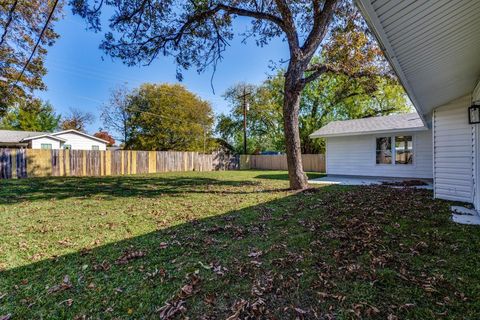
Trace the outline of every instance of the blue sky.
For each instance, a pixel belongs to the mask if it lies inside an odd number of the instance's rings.
[[[49,50],[46,61],[48,73],[44,80],[48,88],[46,92],[38,92],[38,96],[51,102],[57,111],[62,114],[66,114],[71,107],[91,112],[96,118],[94,123],[87,128],[90,133],[94,132],[103,126],[99,117],[102,104],[108,100],[110,89],[125,82],[131,87],[136,87],[145,82],[159,83],[168,82],[172,83],[177,82],[175,75],[175,66],[172,59],[168,57],[160,57],[149,66],[144,67],[140,66],[128,67],[119,60],[113,60],[98,48],[104,33],[95,33],[91,31],[87,31],[85,22],[80,18],[71,14],[70,8],[66,8],[66,14],[64,19],[56,23],[55,29],[61,36]],[[199,75],[195,70],[184,71],[184,79],[182,83],[190,90],[204,99],[211,101],[215,114],[228,111],[228,106],[222,97],[226,89],[238,82],[260,83],[272,72],[270,68],[272,61],[276,63],[283,59],[288,58],[288,47],[281,39],[277,39],[264,48],[257,47],[253,40],[249,40],[246,44],[241,43],[242,38],[238,35],[231,43],[217,69],[213,83],[215,90],[215,95],[210,84],[211,70]],[[246,29],[249,23],[248,19],[243,19],[236,22],[235,29],[239,33]]]

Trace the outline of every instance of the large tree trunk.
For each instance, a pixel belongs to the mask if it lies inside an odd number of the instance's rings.
[[[300,84],[302,72],[300,67],[297,67],[291,63],[287,71],[285,78],[284,97],[283,106],[284,128],[286,148],[287,158],[288,172],[290,184],[290,188],[296,190],[301,190],[307,188],[308,184],[308,180],[306,175],[303,170],[299,129],[299,112],[301,92],[303,88]]]

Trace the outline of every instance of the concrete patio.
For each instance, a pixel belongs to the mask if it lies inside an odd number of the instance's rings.
[[[309,183],[314,184],[339,185],[348,185],[352,186],[369,185],[379,185],[393,183],[399,183],[407,181],[415,180],[415,181],[419,180],[427,184],[426,185],[410,186],[411,187],[419,188],[424,189],[433,190],[433,185],[431,180],[425,179],[399,178],[384,177],[364,176],[347,176],[329,175],[324,177],[309,180]],[[404,187],[402,186],[388,185],[394,187]]]

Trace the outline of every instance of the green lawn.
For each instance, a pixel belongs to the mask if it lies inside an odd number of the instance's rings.
[[[265,171],[232,171],[200,173],[174,173],[143,176],[92,178],[58,178],[0,181],[0,317],[10,314],[12,319],[106,319],[170,318],[211,319],[338,319],[363,318],[394,319],[477,319],[480,312],[480,231],[478,227],[455,225],[449,219],[449,202],[432,199],[431,191],[397,189],[386,187],[317,187],[303,192],[288,192],[285,172]]]

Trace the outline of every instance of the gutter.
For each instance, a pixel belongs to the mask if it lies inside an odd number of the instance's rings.
[[[381,130],[370,131],[358,132],[350,132],[334,134],[323,134],[325,135],[312,133],[309,137],[314,139],[317,138],[343,137],[348,136],[373,135],[388,133],[399,133],[416,132],[427,131],[430,129],[427,127],[413,127],[411,128],[401,128],[397,129]]]

